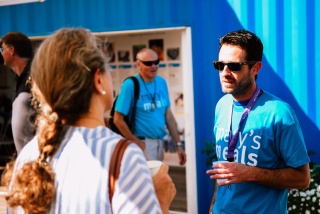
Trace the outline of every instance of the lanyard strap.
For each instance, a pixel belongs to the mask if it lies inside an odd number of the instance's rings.
[[[252,96],[243,113],[241,118],[237,129],[234,135],[232,137],[232,121],[233,107],[233,103],[231,103],[231,107],[229,117],[229,131],[228,150],[228,155],[227,159],[229,162],[233,162],[234,160],[234,152],[239,135],[239,130],[241,126],[248,116],[252,108],[255,104],[257,100],[260,95],[261,90],[257,86],[253,96]]]

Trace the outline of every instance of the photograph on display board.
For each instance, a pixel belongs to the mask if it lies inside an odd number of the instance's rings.
[[[136,60],[136,56],[139,51],[144,48],[146,48],[146,45],[142,44],[138,44],[140,45],[133,45],[133,58],[135,62]]]
[[[167,50],[167,54],[168,60],[178,60],[179,58],[179,48],[168,48]]]
[[[129,62],[130,60],[130,52],[126,50],[122,50],[118,51],[118,61],[121,62]]]
[[[103,44],[102,49],[106,57],[108,58],[110,64],[111,63],[115,62],[115,56],[113,44],[114,43],[106,42],[104,43]]]
[[[176,94],[174,102],[175,107],[180,108],[184,109],[183,108],[184,106],[183,93],[179,92],[177,93]]]
[[[164,59],[164,49],[163,51],[164,44],[163,39],[151,39],[153,40],[149,40],[149,48],[154,50],[157,54],[160,61],[163,61]]]

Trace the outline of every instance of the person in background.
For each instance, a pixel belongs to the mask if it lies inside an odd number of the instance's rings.
[[[164,142],[165,152],[169,152],[173,153],[176,152],[176,146],[174,142],[174,141],[169,133],[163,138]],[[184,128],[182,128],[179,126],[177,126],[177,128],[179,135],[180,142],[182,143],[182,147],[185,148],[184,142],[185,144],[184,135]]]
[[[129,114],[133,104],[133,89],[134,91],[133,81],[128,79],[121,86],[115,108],[114,123],[123,135],[127,138],[137,143],[144,152],[147,159],[152,160],[163,160],[164,156],[164,144],[163,139],[166,134],[165,126],[167,127],[177,147],[177,151],[180,165],[184,165],[186,162],[186,155],[183,148],[183,145],[180,141],[179,134],[177,128],[177,124],[173,114],[170,108],[170,103],[166,81],[161,77],[157,75],[159,60],[156,52],[150,49],[144,48],[137,53],[136,59],[136,65],[140,73],[134,75],[138,79],[140,87],[140,92],[136,107],[135,124],[135,129],[133,134],[123,118]]]
[[[2,125],[6,125],[9,121],[12,115],[12,102],[11,100],[6,94],[2,93],[0,95],[0,117],[3,117],[4,121],[4,124]],[[0,140],[4,140],[1,137],[3,137],[8,133],[0,133],[4,135],[2,136],[0,135]]]
[[[222,90],[226,95],[221,98],[217,104],[215,112],[214,133],[218,160],[230,162],[214,164],[212,169],[207,171],[211,179],[228,179],[218,186],[213,210],[214,214],[225,213],[287,213],[288,188],[303,189],[308,187],[310,182],[309,159],[301,129],[295,113],[291,106],[273,95],[259,88],[256,82],[257,76],[262,66],[263,45],[260,39],[253,33],[246,30],[239,30],[227,34],[220,39],[220,47],[217,61],[213,62],[214,67],[219,73]]]
[[[106,127],[104,121],[104,112],[111,108],[113,100],[113,90],[111,76],[107,69],[106,60],[102,52],[97,46],[96,39],[87,29],[79,28],[62,28],[46,38],[40,46],[34,58],[31,68],[32,91],[34,104],[37,110],[36,124],[37,134],[22,150],[17,157],[14,167],[12,177],[5,175],[10,175],[10,169],[4,176],[6,185],[10,179],[9,191],[6,197],[10,211],[18,213],[59,213],[63,214],[96,213],[169,213],[169,206],[176,192],[174,184],[168,174],[168,166],[163,164],[158,173],[152,178],[143,153],[137,145],[132,143],[126,148],[121,163],[120,173],[111,204],[108,195],[109,166],[112,153],[117,143],[123,138]]]
[[[30,85],[28,81],[30,73],[30,67],[33,56],[33,50],[31,42],[27,36],[19,32],[9,32],[1,38],[1,53],[3,57],[4,61],[4,65],[11,69],[15,73],[16,77],[16,84],[15,91],[13,97],[12,112],[12,116],[11,123],[14,143],[18,154],[26,144],[26,143],[30,141],[35,134],[34,121],[34,110],[32,107],[31,100]]]

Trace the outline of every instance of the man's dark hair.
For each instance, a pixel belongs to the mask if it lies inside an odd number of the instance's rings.
[[[13,46],[17,55],[22,58],[33,58],[33,50],[31,40],[25,35],[19,32],[9,32],[1,38],[1,43],[4,43],[9,46]]]
[[[245,30],[239,30],[237,31],[231,32],[220,38],[220,45],[219,52],[222,46],[222,45],[226,44],[235,45],[241,47],[241,49],[245,50],[247,54],[246,59],[248,61],[262,61],[263,51],[263,45],[260,39],[253,33],[249,31]]]

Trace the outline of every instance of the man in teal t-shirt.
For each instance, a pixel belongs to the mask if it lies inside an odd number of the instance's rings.
[[[164,149],[163,148],[163,139],[167,132],[164,127],[167,127],[177,146],[177,150],[180,162],[180,165],[184,165],[186,161],[186,157],[183,146],[180,140],[176,121],[170,108],[170,103],[166,81],[161,77],[157,75],[159,60],[157,54],[151,49],[144,48],[138,52],[136,64],[139,71],[135,76],[138,80],[140,88],[139,93],[139,97],[136,104],[135,125],[134,133],[133,134],[124,120],[124,117],[129,114],[134,104],[134,82],[130,79],[125,80],[120,89],[115,108],[114,121],[115,124],[122,134],[123,136],[136,142],[144,152],[147,159],[150,160],[163,160]]]
[[[274,96],[260,89],[255,82],[262,65],[262,58],[263,46],[259,38],[254,34],[245,30],[239,30],[225,35],[220,40],[219,60],[213,62],[215,68],[219,73],[222,90],[226,95],[221,98],[216,106],[214,132],[218,160],[230,161],[226,163],[213,164],[213,169],[207,171],[211,179],[228,179],[217,186],[216,198],[213,210],[215,214],[225,213],[232,214],[272,213],[279,214],[287,214],[288,189],[293,188],[300,189],[307,188],[310,182],[309,159],[301,129],[295,113],[291,106]]]

